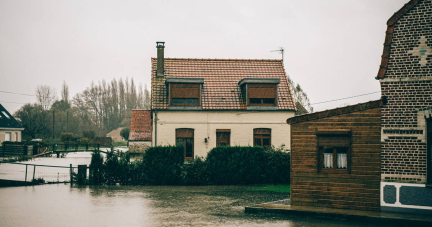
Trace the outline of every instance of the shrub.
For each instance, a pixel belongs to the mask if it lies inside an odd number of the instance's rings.
[[[183,164],[184,160],[184,151],[182,147],[168,146],[150,147],[143,156],[143,160],[142,160],[144,171],[144,175],[146,179],[145,183],[149,184],[164,185],[175,185],[181,183],[181,168]]]
[[[92,155],[91,162],[89,168],[90,169],[89,176],[89,183],[92,185],[100,185],[104,183],[104,170],[103,165],[104,167],[103,158],[100,153],[100,151],[94,151]]]
[[[61,133],[60,139],[62,142],[67,144],[71,142],[73,138],[74,138],[73,133]]]
[[[266,155],[262,147],[216,147],[209,152],[207,158],[207,166],[210,182],[214,184],[251,184],[262,183],[265,175],[264,171]]]
[[[130,128],[124,128],[120,131],[120,135],[124,138],[122,139],[129,140]]]
[[[290,184],[290,153],[285,152],[280,149],[272,149],[267,149],[265,152],[266,156],[265,177],[265,183],[280,184]]]
[[[189,185],[204,185],[208,184],[208,180],[207,165],[206,161],[202,158],[200,157],[196,157],[195,159],[190,161],[189,163],[184,165],[183,171],[184,175],[183,178],[184,184]]]

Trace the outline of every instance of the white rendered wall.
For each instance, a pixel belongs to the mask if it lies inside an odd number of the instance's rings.
[[[207,153],[216,146],[216,129],[231,129],[230,142],[230,146],[253,146],[253,128],[271,128],[271,142],[276,148],[284,144],[286,149],[290,149],[290,126],[286,122],[287,119],[294,116],[293,111],[235,111],[157,111],[158,122],[157,123],[157,145],[175,145],[176,140],[175,135],[176,128],[189,128],[194,129],[194,156],[206,157]],[[155,140],[155,128],[153,125],[153,144]],[[203,142],[205,138],[209,139],[207,143]]]
[[[4,140],[5,142],[5,134],[7,133],[11,133],[10,141],[13,142],[21,142],[21,131],[13,129],[0,129],[0,145]],[[18,133],[18,137],[17,138],[16,133]]]

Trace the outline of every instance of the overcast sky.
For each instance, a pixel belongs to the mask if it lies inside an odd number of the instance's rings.
[[[164,1],[66,0],[0,0],[0,103],[13,113],[25,103],[36,101],[36,97],[4,93],[4,91],[34,95],[37,85],[47,85],[57,88],[58,98],[64,80],[69,86],[71,97],[87,88],[92,82],[130,77],[150,89],[150,57],[156,57],[156,41],[166,41],[165,57],[176,58],[270,59],[281,59],[281,54],[272,51],[283,47],[285,51],[285,68],[288,75],[306,91],[312,103],[320,102],[380,91],[379,82],[374,79],[377,74],[382,52],[387,20],[409,0],[344,0],[222,1]],[[313,106],[316,111],[378,99],[380,93]]]

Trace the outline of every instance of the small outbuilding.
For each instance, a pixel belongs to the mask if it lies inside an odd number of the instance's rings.
[[[132,116],[130,129],[129,140],[129,153],[144,153],[148,148],[152,146],[152,127],[151,110],[132,110]]]
[[[359,104],[289,118],[287,122],[291,127],[291,206],[308,206],[333,208],[380,211],[380,152],[381,144],[380,140],[381,130],[381,108],[384,100],[378,100]]]

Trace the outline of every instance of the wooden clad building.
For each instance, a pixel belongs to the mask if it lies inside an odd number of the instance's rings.
[[[381,113],[382,99],[365,103],[293,117],[288,119],[287,123],[291,125],[291,206],[308,206],[380,211],[380,145],[381,123]]]

